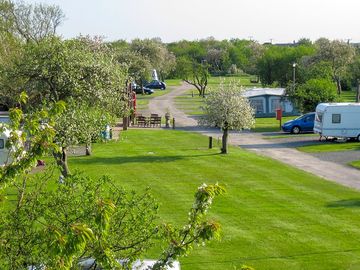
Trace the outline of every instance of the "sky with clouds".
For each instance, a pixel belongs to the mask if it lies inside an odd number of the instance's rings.
[[[212,36],[218,39],[238,38],[243,39],[253,39],[263,43],[271,40],[275,43],[289,42],[304,37],[314,40],[320,37],[345,40],[349,39],[353,42],[360,42],[360,22],[359,18],[360,6],[360,0],[240,0],[38,0],[23,0],[27,3],[33,3],[38,2],[59,5],[65,14],[66,19],[57,31],[66,39],[80,35],[98,35],[103,36],[108,40],[160,37],[165,42],[177,41],[182,39],[195,40]]]

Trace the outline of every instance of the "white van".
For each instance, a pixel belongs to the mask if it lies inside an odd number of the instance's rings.
[[[320,134],[320,136],[336,138],[349,139],[356,139],[360,142],[360,103],[321,103],[317,105],[314,126],[314,133]]]

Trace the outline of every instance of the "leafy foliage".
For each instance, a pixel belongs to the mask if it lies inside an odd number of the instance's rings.
[[[326,79],[311,79],[304,83],[300,85],[294,90],[292,86],[287,87],[287,93],[292,101],[296,104],[300,111],[305,112],[309,112],[314,111],[318,103],[325,102],[333,102],[337,100],[337,96],[336,87],[334,83],[330,80]]]
[[[8,126],[4,124],[1,127],[1,133],[8,131],[9,135],[6,147],[9,151],[9,159],[5,167],[0,167],[0,189],[3,188],[21,174],[30,171],[36,164],[37,160],[50,151],[57,151],[58,147],[54,142],[56,132],[54,128],[56,117],[63,112],[65,106],[63,102],[59,102],[52,105],[50,108],[44,107],[35,112],[25,115],[20,108],[14,108],[10,110],[10,114],[11,124]],[[19,99],[19,104],[25,104],[27,100],[27,96],[24,92]],[[30,145],[28,148],[26,144]]]
[[[24,185],[19,184],[17,206],[5,211],[3,207],[0,216],[2,223],[0,227],[0,259],[6,268],[22,268],[19,266],[40,265],[45,265],[51,269],[69,269],[75,266],[80,258],[94,258],[96,264],[108,269],[112,269],[120,264],[114,258],[127,258],[129,264],[147,249],[151,244],[152,239],[158,231],[156,224],[157,206],[148,190],[141,194],[127,192],[115,185],[106,177],[94,180],[79,174],[68,177],[64,183],[54,185],[54,176],[46,172],[45,174],[32,176],[27,180],[33,187],[24,189]]]

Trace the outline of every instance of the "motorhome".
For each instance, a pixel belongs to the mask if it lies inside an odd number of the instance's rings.
[[[321,103],[317,105],[314,126],[314,132],[326,138],[353,139],[360,141],[360,103]]]

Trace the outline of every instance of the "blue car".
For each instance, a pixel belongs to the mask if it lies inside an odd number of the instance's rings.
[[[302,132],[313,132],[315,115],[315,112],[311,112],[298,117],[299,118],[285,122],[282,126],[282,130],[285,132],[290,132],[294,134],[298,134]]]

